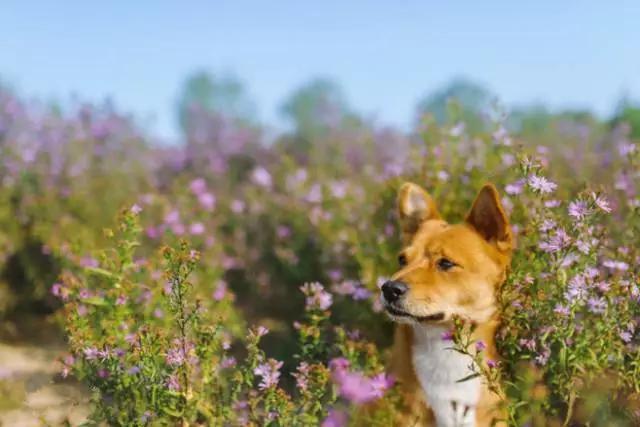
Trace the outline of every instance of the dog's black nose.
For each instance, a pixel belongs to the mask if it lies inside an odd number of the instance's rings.
[[[391,303],[396,301],[403,295],[407,292],[408,288],[406,284],[402,282],[398,281],[388,281],[383,284],[381,289],[384,297],[387,302]]]

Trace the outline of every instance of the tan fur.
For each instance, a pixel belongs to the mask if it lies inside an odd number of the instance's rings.
[[[452,315],[475,323],[474,339],[482,340],[487,346],[485,352],[487,358],[497,360],[494,336],[499,322],[495,295],[499,286],[505,279],[511,256],[513,241],[507,218],[501,205],[497,191],[490,183],[481,189],[464,223],[452,225],[442,220],[431,197],[421,188],[414,184],[405,183],[399,191],[398,206],[404,247],[401,254],[407,262],[391,279],[406,283],[409,289],[402,301],[402,309],[414,316],[427,316],[437,312],[445,312],[445,318],[437,323],[441,325],[452,325]],[[401,385],[407,411],[398,417],[397,425],[435,425],[434,415],[426,405],[422,388],[416,376],[412,360],[413,350],[413,329],[410,320],[391,317],[401,322],[396,328],[390,369]],[[492,420],[501,416],[495,408],[500,399],[483,385],[476,413],[476,426],[492,426]],[[445,257],[458,265],[445,271],[438,267],[438,261]]]

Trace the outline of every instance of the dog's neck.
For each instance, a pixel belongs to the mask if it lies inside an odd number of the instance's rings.
[[[475,409],[480,399],[482,388],[481,378],[477,377],[461,382],[457,382],[475,372],[471,369],[473,361],[470,357],[453,350],[454,342],[447,338],[447,333],[451,330],[451,326],[447,326],[432,324],[415,324],[413,330],[412,359],[416,375],[424,392],[427,402],[434,412],[438,426],[475,426]],[[482,325],[478,325],[482,330],[487,329]]]

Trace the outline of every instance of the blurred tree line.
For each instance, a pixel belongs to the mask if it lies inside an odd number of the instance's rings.
[[[350,105],[341,86],[334,80],[327,78],[315,78],[295,89],[283,102],[280,109],[281,116],[292,126],[292,133],[282,137],[294,152],[309,153],[311,142],[324,138],[332,129],[362,126],[364,120]],[[188,136],[190,126],[189,119],[193,110],[201,110],[210,114],[222,116],[235,123],[256,126],[258,122],[256,106],[241,80],[233,75],[216,75],[202,70],[193,74],[186,79],[179,94],[177,105],[177,115],[182,129]],[[553,110],[540,103],[509,108],[507,124],[510,131],[524,138],[536,138],[572,128],[579,133],[580,125],[591,128],[596,127],[613,128],[623,122],[630,126],[630,137],[640,139],[640,103],[626,96],[619,101],[612,117],[603,120],[587,110],[568,109],[564,110]],[[463,122],[471,132],[486,130],[492,122],[490,112],[500,108],[497,95],[482,84],[466,78],[457,77],[443,87],[425,95],[416,105],[416,126],[425,115],[430,115],[439,124]]]

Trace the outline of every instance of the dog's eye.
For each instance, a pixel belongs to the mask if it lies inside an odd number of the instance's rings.
[[[446,258],[442,258],[437,261],[437,266],[439,270],[443,271],[447,271],[456,266],[457,266],[457,264],[450,260]]]
[[[398,257],[398,264],[401,266],[406,266],[408,262],[406,255],[402,254],[401,253]]]

